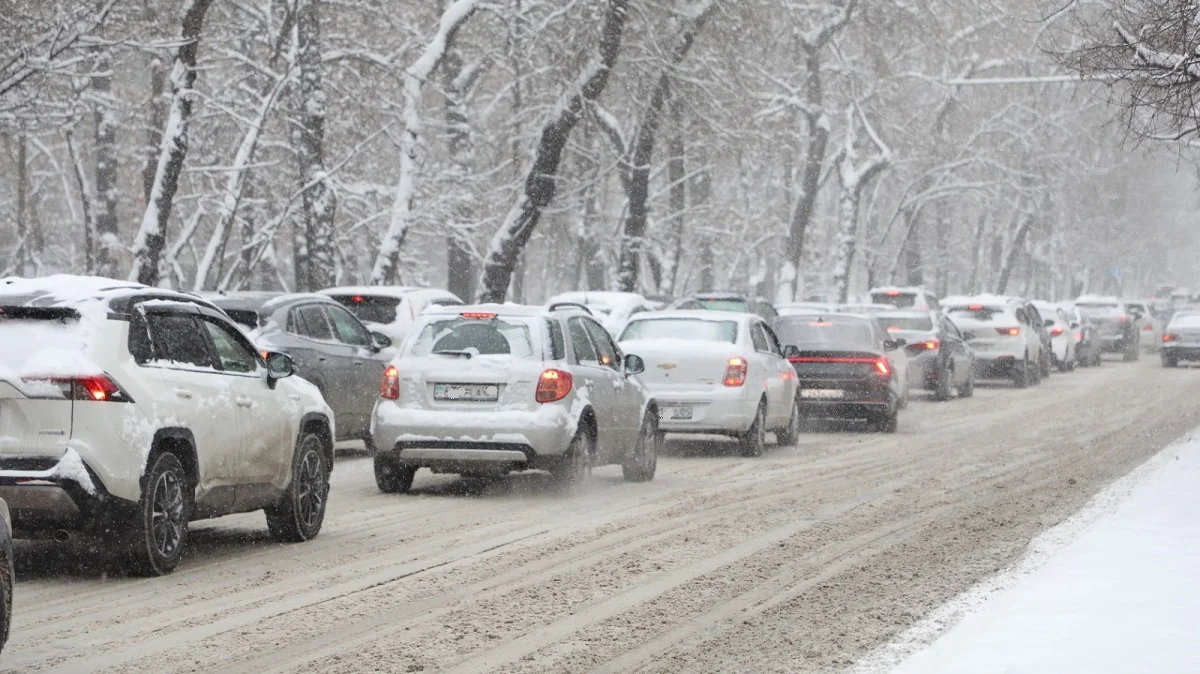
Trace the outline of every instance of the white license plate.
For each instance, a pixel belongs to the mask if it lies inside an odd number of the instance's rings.
[[[845,397],[845,393],[843,390],[831,389],[801,389],[801,397],[811,399],[840,399]]]
[[[434,384],[434,400],[443,401],[494,402],[498,400],[498,386],[493,384],[486,385],[482,384]]]
[[[668,415],[668,419],[673,420],[690,420],[693,416],[693,408],[690,406],[674,406],[666,408]]]

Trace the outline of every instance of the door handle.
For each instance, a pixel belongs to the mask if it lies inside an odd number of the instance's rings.
[[[188,390],[180,388],[176,388],[172,390],[178,398],[185,399],[193,399],[193,393]]]
[[[238,406],[250,408],[253,403],[251,399],[247,397],[238,397],[234,400]]]
[[[361,367],[363,364],[363,362],[361,361],[354,361],[353,364],[356,367]]]
[[[322,356],[320,356],[317,358],[318,362],[326,362],[326,357]]]

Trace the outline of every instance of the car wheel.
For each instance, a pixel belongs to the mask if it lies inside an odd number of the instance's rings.
[[[551,470],[551,474],[555,481],[562,486],[569,487],[580,485],[586,482],[590,474],[591,469],[592,437],[581,427],[571,441],[567,451],[559,460],[556,466]]]
[[[325,457],[323,440],[315,433],[305,433],[299,441],[294,458],[291,483],[277,504],[266,509],[267,524],[271,534],[275,539],[285,542],[303,542],[316,537],[321,529],[326,509],[329,486],[329,468]]]
[[[144,481],[138,519],[133,528],[131,565],[133,573],[142,576],[160,576],[172,572],[178,565],[186,543],[189,515],[189,479],[178,457],[170,452],[163,452],[156,457]]]
[[[781,446],[794,446],[798,440],[804,424],[800,407],[799,399],[794,400],[789,421],[786,427],[776,433],[777,444]]]
[[[633,451],[622,464],[623,479],[630,482],[645,482],[653,479],[656,471],[658,450],[661,439],[657,426],[657,416],[648,411],[643,420],[636,444]]]
[[[1048,350],[1043,350],[1043,354],[1040,360],[1038,382],[1051,376],[1052,372],[1052,365]]]
[[[973,392],[975,380],[974,368],[972,368],[969,372],[966,380],[962,386],[958,390],[958,394],[960,398],[968,398],[973,396]]]
[[[948,401],[952,395],[952,383],[953,371],[947,368],[938,373],[938,379],[934,393],[935,400],[942,402]]]
[[[13,560],[10,555],[0,555],[0,650],[2,650],[8,639],[10,632],[12,611],[13,585]]]
[[[1027,355],[1019,366],[1014,378],[1014,383],[1016,387],[1021,389],[1028,388],[1031,384],[1031,370],[1029,361]]]
[[[1138,355],[1136,344],[1130,343],[1124,348],[1123,355],[1123,362],[1131,362],[1137,360]]]
[[[761,457],[765,451],[766,439],[766,410],[764,402],[760,402],[750,429],[739,437],[741,454],[746,457]]]
[[[880,416],[873,424],[875,432],[889,434],[893,434],[897,432],[898,428],[898,410],[893,410],[891,413]]]
[[[1070,364],[1065,358],[1058,361],[1058,366],[1057,368],[1059,373],[1066,373],[1072,368]]]
[[[377,486],[381,492],[391,494],[408,492],[411,488],[417,467],[403,466],[393,457],[387,454],[376,453],[374,457],[374,473]]]
[[[1178,366],[1178,359],[1174,358],[1167,357],[1163,357],[1161,360],[1163,366],[1167,368],[1174,368]]]

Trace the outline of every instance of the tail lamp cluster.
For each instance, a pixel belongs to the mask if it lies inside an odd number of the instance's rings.
[[[111,377],[104,374],[73,377],[52,376],[40,377],[24,377],[22,381],[43,382],[57,386],[64,398],[79,401],[108,402],[133,402],[133,398],[119,386]]]

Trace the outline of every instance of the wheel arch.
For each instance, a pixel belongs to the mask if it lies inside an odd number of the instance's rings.
[[[591,441],[591,451],[594,455],[598,450],[597,445],[598,425],[595,412],[591,405],[588,405],[581,411],[578,422],[577,427],[586,431]]]
[[[190,429],[179,427],[170,427],[156,430],[151,444],[151,448],[141,472],[140,478],[142,489],[146,489],[145,479],[155,460],[160,455],[167,452],[175,454],[182,464],[194,488],[200,481],[198,455],[194,435]]]
[[[303,415],[300,422],[296,442],[297,447],[305,434],[310,433],[316,434],[321,439],[329,471],[332,472],[334,461],[334,446],[335,440],[332,433],[330,421],[325,414],[318,412],[310,412]]]

